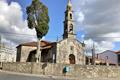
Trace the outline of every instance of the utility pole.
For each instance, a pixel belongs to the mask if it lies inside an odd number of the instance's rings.
[[[1,40],[2,42],[1,34],[0,36],[0,46],[1,44]]]
[[[95,46],[93,42],[92,54],[92,65],[95,65]]]
[[[2,41],[1,43],[2,39],[0,34],[0,53],[1,55],[2,43]]]
[[[2,55],[1,54],[2,44],[1,40],[2,42],[1,34],[0,37],[0,68],[2,68]]]

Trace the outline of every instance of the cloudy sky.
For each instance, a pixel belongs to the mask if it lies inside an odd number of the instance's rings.
[[[120,0],[75,0],[73,1],[74,9],[76,12],[75,17],[77,21],[76,22],[77,26],[80,31],[84,33],[83,35],[85,36],[86,41],[84,41],[88,44],[91,44],[91,46],[93,41],[96,46],[97,51],[102,51],[110,49],[110,50],[112,49],[116,49],[116,50],[120,49],[119,47],[120,43],[119,44],[120,40],[120,17],[119,19],[120,15]],[[90,45],[87,46],[90,47]]]
[[[33,35],[35,35],[34,33],[36,32],[33,30],[28,29],[27,25],[27,21],[23,19],[23,15],[24,13],[22,11],[22,7],[18,4],[20,3],[14,2],[9,3],[11,4],[6,3],[8,2],[4,0],[0,0],[0,32],[2,39],[3,42],[6,43],[12,43],[17,44],[23,42],[30,41],[30,39],[33,40],[35,39]]]
[[[84,40],[87,45],[88,50],[89,52],[92,47],[93,41],[95,45],[97,53],[101,52],[105,50],[119,50],[120,48],[120,24],[120,0],[72,0],[72,1],[74,12],[75,25],[77,36],[78,39],[83,41]],[[0,33],[2,37],[2,41],[6,43],[13,43],[17,45],[21,43],[31,41],[36,41],[35,30],[29,30],[27,26],[26,15],[25,10],[26,12],[26,7],[31,4],[31,0],[0,0]],[[49,9],[50,22],[49,24],[50,29],[48,33],[45,37],[46,40],[51,41],[56,41],[58,36],[59,37],[62,38],[63,30],[64,12],[66,7],[67,1],[68,0],[41,0]]]

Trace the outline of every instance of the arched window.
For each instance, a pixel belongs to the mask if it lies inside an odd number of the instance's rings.
[[[70,19],[72,19],[72,14],[70,12]]]
[[[74,54],[70,54],[69,56],[69,60],[70,64],[75,64],[75,58]]]
[[[73,24],[71,24],[69,30],[69,32],[73,32]]]

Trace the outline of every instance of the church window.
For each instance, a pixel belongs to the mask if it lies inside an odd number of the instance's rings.
[[[72,47],[71,45],[70,50],[73,51],[74,49],[73,45]]]
[[[70,19],[72,19],[72,14],[70,14]]]
[[[71,24],[70,27],[69,31],[72,32],[73,30],[73,24]]]
[[[73,54],[74,52],[74,46],[70,46],[70,53]]]

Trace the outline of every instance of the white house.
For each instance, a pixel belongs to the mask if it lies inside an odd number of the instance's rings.
[[[114,51],[109,50],[105,51],[101,53],[96,55],[97,59],[103,64],[105,64],[118,65],[120,62],[120,51],[115,52],[115,51]]]

